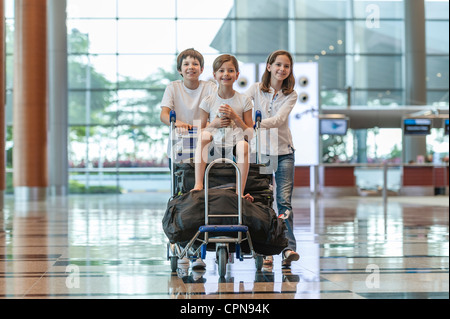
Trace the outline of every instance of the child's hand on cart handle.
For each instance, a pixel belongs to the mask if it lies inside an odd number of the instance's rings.
[[[189,130],[193,129],[193,125],[188,124],[178,120],[175,123],[176,129],[178,134],[182,135],[186,135],[187,134]]]

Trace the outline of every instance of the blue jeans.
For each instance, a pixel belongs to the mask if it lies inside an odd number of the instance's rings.
[[[292,154],[282,155],[278,155],[278,166],[275,172],[276,190],[276,200],[278,212],[279,215],[289,211],[289,217],[285,219],[286,225],[286,231],[285,233],[288,240],[288,246],[283,250],[291,250],[296,251],[296,241],[293,231],[292,196],[294,184],[295,162],[295,157],[293,152]]]
[[[293,230],[292,196],[294,184],[295,162],[295,157],[293,152],[292,154],[273,156],[265,156],[266,161],[270,158],[271,166],[275,173],[276,189],[276,200],[278,215],[289,212],[288,218],[285,219],[286,227],[285,235],[288,240],[288,246],[283,250],[291,250],[296,251],[296,241]]]

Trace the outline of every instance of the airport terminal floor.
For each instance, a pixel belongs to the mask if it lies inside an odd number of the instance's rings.
[[[380,197],[352,197],[308,199],[294,198],[295,233],[300,260],[287,269],[281,268],[281,256],[274,256],[273,267],[256,271],[253,259],[236,260],[227,265],[226,277],[219,277],[214,251],[206,254],[206,271],[199,272],[188,269],[172,273],[167,257],[167,240],[161,224],[168,197],[166,193],[137,193],[117,195],[75,195],[51,198],[38,202],[19,202],[5,195],[4,208],[0,215],[0,299],[72,299],[321,299],[449,299],[449,196],[419,197],[389,197],[385,207]]]

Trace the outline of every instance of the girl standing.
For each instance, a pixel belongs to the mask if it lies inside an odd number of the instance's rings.
[[[255,110],[260,110],[262,115],[261,128],[270,131],[270,145],[266,145],[266,149],[261,149],[262,157],[266,160],[277,163],[277,167],[273,164],[274,168],[276,185],[276,198],[278,213],[278,217],[285,219],[287,228],[286,233],[288,240],[288,245],[282,253],[282,266],[289,267],[291,262],[299,259],[299,255],[296,251],[296,240],[293,231],[293,221],[292,206],[291,202],[294,182],[295,161],[293,143],[288,121],[289,121],[289,115],[296,103],[297,98],[297,94],[294,89],[295,81],[293,73],[293,58],[289,52],[283,50],[279,50],[270,54],[267,60],[266,69],[262,77],[262,81],[254,84],[247,90],[246,95],[250,97],[254,102]],[[264,264],[270,266],[273,262],[273,256],[266,256]]]

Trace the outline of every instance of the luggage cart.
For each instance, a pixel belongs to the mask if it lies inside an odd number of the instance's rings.
[[[243,219],[242,214],[242,197],[237,195],[238,203],[238,212],[234,215],[209,214],[208,196],[209,184],[209,173],[212,167],[217,163],[227,163],[232,165],[236,171],[236,179],[237,193],[241,195],[241,173],[236,163],[230,159],[220,158],[211,162],[207,167],[205,171],[204,189],[205,193],[205,224],[201,226],[195,235],[183,249],[178,243],[172,244],[168,242],[167,249],[167,258],[170,262],[172,271],[177,271],[178,265],[178,260],[186,257],[193,260],[200,258],[205,259],[208,245],[215,244],[216,260],[218,267],[218,272],[220,277],[226,276],[226,268],[228,261],[233,262],[233,256],[230,252],[229,244],[234,244],[235,255],[238,260],[243,261],[244,258],[254,258],[257,271],[261,271],[263,263],[263,256],[258,254],[254,251],[248,226],[242,224]],[[171,111],[170,117],[171,127],[170,131],[172,159],[171,169],[172,195],[176,195],[174,176],[174,160],[175,138],[174,134],[176,117],[175,112]],[[237,224],[229,225],[210,225],[209,218],[228,218],[235,217],[239,220]],[[250,254],[246,257],[241,248],[241,244],[246,241],[250,249]],[[258,133],[261,116],[258,110],[256,117],[256,128]],[[220,236],[214,237],[214,233],[229,233],[231,236]],[[199,238],[203,233],[203,239]],[[193,248],[197,243],[197,249]],[[231,235],[238,235],[236,237]]]
[[[212,215],[209,214],[208,196],[209,182],[209,171],[216,163],[223,162],[232,164],[236,170],[237,176],[237,193],[241,195],[241,173],[237,165],[234,161],[224,158],[222,159],[217,159],[210,163],[206,169],[205,174],[205,225],[200,227],[198,234],[204,233],[204,238],[202,246],[202,258],[206,257],[206,248],[208,243],[216,243],[216,258],[218,265],[220,277],[224,277],[226,273],[226,269],[229,253],[228,243],[234,243],[236,258],[242,261],[244,259],[244,255],[241,249],[241,245],[243,241],[247,240],[250,248],[251,257],[255,258],[255,262],[257,270],[261,270],[263,261],[263,256],[257,254],[253,249],[250,233],[247,226],[242,224],[242,197],[238,194],[238,211],[236,215],[222,215],[218,214]],[[238,217],[238,225],[210,225],[208,220],[212,217],[217,218]],[[237,233],[237,238],[223,236],[210,238],[210,233],[219,233],[217,232]],[[243,233],[247,237],[243,238]]]

